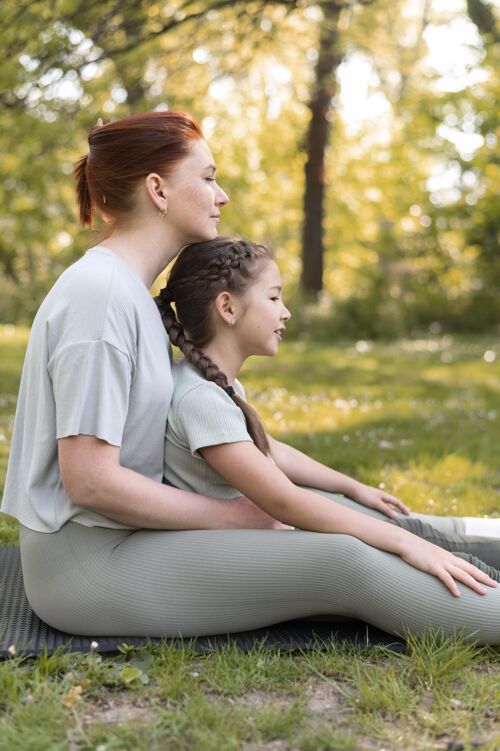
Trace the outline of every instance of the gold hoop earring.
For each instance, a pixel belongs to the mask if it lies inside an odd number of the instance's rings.
[[[160,215],[158,216],[165,217],[167,214],[168,210],[168,206],[164,206],[166,207],[164,209],[160,209],[158,213]]]

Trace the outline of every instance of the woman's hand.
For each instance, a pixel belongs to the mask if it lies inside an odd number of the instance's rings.
[[[398,514],[392,507],[396,507],[399,511],[406,515],[410,514],[408,507],[398,498],[381,489],[372,487],[356,481],[354,490],[349,495],[350,498],[367,507],[378,511],[384,514],[390,518],[397,518]]]
[[[480,583],[496,588],[497,583],[486,574],[472,564],[433,544],[411,535],[401,552],[400,556],[404,561],[417,568],[432,574],[441,580],[454,596],[459,597],[460,593],[455,581],[459,581],[468,586],[479,594],[486,594],[487,590]]]
[[[231,502],[238,505],[238,510],[236,516],[235,528],[261,529],[284,530],[292,530],[295,528],[281,522],[267,513],[261,508],[245,497],[242,496]]]

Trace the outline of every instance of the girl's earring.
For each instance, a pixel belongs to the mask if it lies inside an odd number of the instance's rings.
[[[164,209],[160,209],[158,213],[160,215],[158,216],[165,217],[167,214],[168,210],[168,206],[165,206]]]

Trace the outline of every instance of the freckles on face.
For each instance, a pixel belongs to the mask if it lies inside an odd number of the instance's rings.
[[[214,178],[215,168],[211,151],[203,140],[194,142],[189,153],[177,166],[168,179],[169,217],[170,224],[174,226],[185,242],[190,242],[209,239],[216,237],[221,205],[228,200],[220,201],[219,194],[224,195],[217,186]]]

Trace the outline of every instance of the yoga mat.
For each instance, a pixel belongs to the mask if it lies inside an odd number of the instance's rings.
[[[100,637],[79,636],[65,633],[53,628],[38,618],[29,605],[24,589],[19,547],[0,547],[0,658],[7,659],[10,655],[9,648],[13,645],[17,655],[31,656],[46,652],[50,654],[61,647],[68,652],[90,652],[92,640],[98,642],[97,651],[101,653],[116,652],[122,643],[134,646],[142,646],[148,643],[172,642],[179,643],[182,639],[134,637],[123,635]],[[332,641],[347,641],[364,648],[382,645],[397,651],[404,651],[404,641],[382,631],[361,621],[314,621],[310,619],[300,619],[277,624],[253,630],[229,634],[197,637],[194,646],[196,651],[202,653],[230,643],[236,643],[244,652],[259,644],[288,651],[310,649],[314,647],[327,648],[332,646]],[[192,641],[191,637],[184,641]]]

